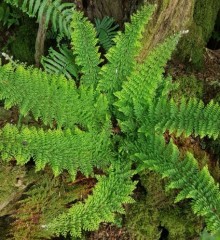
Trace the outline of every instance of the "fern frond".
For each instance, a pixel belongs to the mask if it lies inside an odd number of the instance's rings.
[[[145,122],[145,126],[155,126],[155,130],[163,132],[168,129],[171,133],[176,132],[177,136],[181,135],[183,132],[186,137],[193,133],[195,136],[199,136],[203,137],[206,136],[211,137],[215,139],[219,136],[220,132],[220,107],[218,103],[211,102],[205,106],[203,102],[196,99],[191,99],[187,101],[183,97],[181,101],[178,105],[174,100],[161,99],[151,106],[150,106],[148,114],[148,123]]]
[[[151,105],[156,96],[157,90],[160,86],[164,79],[163,76],[164,68],[167,62],[170,58],[173,51],[174,50],[180,36],[176,35],[169,38],[165,41],[153,49],[149,54],[143,64],[138,65],[137,69],[134,70],[128,80],[123,83],[121,92],[116,92],[115,95],[118,99],[114,105],[118,106],[118,110],[124,114],[130,120],[132,115],[138,119],[143,119],[143,113],[146,112],[147,107]]]
[[[101,78],[98,87],[99,91],[108,92],[109,96],[113,97],[113,93],[121,89],[122,82],[126,80],[129,77],[135,66],[135,58],[138,54],[141,48],[141,46],[139,42],[142,37],[142,34],[144,30],[145,26],[149,20],[155,8],[151,5],[146,5],[131,18],[131,24],[125,24],[125,33],[119,32],[114,39],[116,45],[111,48],[110,49],[107,54],[106,57],[109,63],[103,67],[101,73]]]
[[[86,129],[91,128],[99,129],[102,123],[106,122],[107,111],[108,107],[105,97],[102,95],[98,96],[92,89],[85,89],[83,88],[77,89],[73,81],[67,81],[63,75],[50,75],[38,69],[30,68],[26,69],[21,65],[14,67],[10,64],[0,67],[0,99],[5,101],[5,108],[8,109],[15,105],[19,107],[20,114],[24,116],[31,112],[37,121],[40,117],[45,125],[54,126],[54,119],[59,127],[66,126],[64,127],[73,128],[77,124],[86,128]]]
[[[110,140],[108,132],[104,129],[99,132],[85,132],[78,129],[74,131],[66,130],[51,130],[45,131],[42,129],[38,130],[32,126],[32,128],[24,127],[20,130],[16,127],[8,124],[0,130],[0,151],[1,159],[7,161],[14,159],[16,160],[18,164],[23,165],[29,161],[31,157],[34,159],[36,166],[36,170],[40,170],[44,168],[46,164],[50,165],[55,175],[56,176],[66,169],[74,179],[77,171],[80,171],[87,176],[93,172],[93,167],[97,167],[102,169],[108,166],[110,163],[112,156],[110,148]]]
[[[96,37],[96,32],[92,24],[93,23],[88,22],[81,12],[75,12],[73,16],[72,22],[71,25],[74,30],[71,35],[74,52],[76,55],[76,64],[81,67],[81,71],[83,75],[80,80],[81,84],[83,84],[89,86],[96,85],[98,80],[98,76],[100,71],[100,67],[98,66],[101,62],[100,57],[100,53],[98,53],[98,47],[96,46],[98,42],[98,40]]]
[[[76,237],[81,237],[82,230],[90,231],[97,230],[101,222],[114,222],[116,212],[120,213],[124,213],[124,210],[121,204],[130,203],[134,200],[129,196],[135,188],[136,182],[131,181],[131,178],[134,173],[130,169],[129,163],[123,166],[118,164],[114,164],[114,168],[110,169],[107,176],[98,176],[98,182],[93,191],[93,195],[91,195],[86,199],[85,203],[77,203],[71,208],[67,214],[62,214],[56,218],[53,222],[48,225],[49,230],[53,232],[58,235],[61,234],[66,236],[70,229],[71,236]]]
[[[41,59],[42,66],[43,66],[46,72],[53,74],[63,74],[66,78],[70,79],[74,78],[77,79],[79,78],[78,73],[79,69],[75,62],[75,56],[74,56],[72,51],[67,48],[68,47],[64,45],[59,47],[59,52],[55,50],[52,48],[49,49],[49,54],[46,58],[44,55]]]
[[[107,16],[108,17],[104,17],[101,21],[100,19],[95,19],[95,26],[100,45],[107,51],[114,45],[114,41],[113,40],[117,33],[116,29],[117,30],[119,26],[118,24],[115,24],[114,19]]]
[[[183,199],[188,198],[192,198],[192,209],[196,214],[204,217],[206,221],[208,229],[213,233],[217,232],[220,228],[220,195],[219,186],[214,180],[210,174],[207,167],[205,167],[200,171],[199,171],[197,162],[192,154],[188,153],[184,159],[180,160],[180,154],[178,149],[172,142],[167,145],[162,137],[154,137],[150,136],[152,137],[148,137],[144,145],[142,145],[142,152],[136,154],[136,156],[142,161],[144,166],[150,169],[159,173],[164,177],[168,177],[169,181],[168,189],[181,189],[175,201],[177,202]]]
[[[72,3],[64,3],[63,4],[61,0],[53,0],[55,1],[47,0],[27,0],[23,1],[15,0],[6,0],[4,1],[19,8],[24,12],[28,14],[31,18],[37,16],[38,20],[39,21],[44,15],[45,17],[45,25],[47,28],[50,21],[55,32],[58,30],[65,36],[70,36],[71,29],[70,28],[70,24],[72,20],[73,11],[73,7],[76,6]]]

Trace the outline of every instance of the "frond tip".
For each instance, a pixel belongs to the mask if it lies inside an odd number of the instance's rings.
[[[79,12],[75,12],[73,16],[72,24],[71,25],[74,30],[71,35],[73,48],[76,55],[76,61],[77,65],[81,67],[81,73],[82,71],[83,75],[81,78],[81,84],[89,86],[93,86],[97,84],[99,72],[100,72],[100,68],[99,65],[101,61],[100,58],[100,54],[98,51],[98,45],[97,47],[98,40],[96,37],[96,33],[95,29],[91,23],[83,16],[83,13]]]
[[[70,208],[67,214],[62,214],[59,216],[52,222],[48,226],[49,230],[53,232],[57,235],[61,234],[66,236],[70,229],[71,236],[76,237],[81,237],[82,230],[90,231],[97,230],[101,222],[114,222],[116,212],[124,213],[124,210],[121,204],[130,203],[134,201],[130,196],[135,187],[136,183],[131,180],[132,175],[134,174],[130,169],[129,163],[126,167],[122,167],[120,164],[116,163],[109,171],[107,176],[98,176],[98,182],[93,191],[93,195],[91,195],[86,199],[85,203],[79,203],[75,204],[72,208]]]

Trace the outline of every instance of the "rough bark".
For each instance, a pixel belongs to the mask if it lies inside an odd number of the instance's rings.
[[[45,16],[43,16],[40,21],[39,24],[37,36],[35,44],[35,63],[36,67],[40,67],[40,64],[41,58],[44,54],[44,47],[46,35],[46,30],[47,30],[45,26]]]
[[[129,20],[131,14],[137,10],[143,3],[147,3],[156,4],[157,6],[151,22],[147,28],[144,34],[143,43],[143,50],[140,57],[140,60],[144,58],[152,47],[154,47],[157,43],[162,41],[165,37],[179,31],[184,30],[188,28],[190,22],[192,21],[194,8],[195,0],[101,0],[76,0],[79,9],[83,10],[85,13],[91,20],[95,18],[102,18],[105,16],[110,16],[114,18],[120,25],[122,28],[124,22]]]
[[[130,15],[134,12],[135,12],[138,7],[143,1],[144,0],[92,0],[77,0],[78,7],[84,10],[89,19],[99,18],[101,19],[105,16],[109,16],[114,18],[119,24],[122,28],[124,22],[129,20]]]
[[[144,59],[148,53],[150,49],[151,49],[157,44],[162,41],[165,37],[183,30],[185,30],[189,27],[191,20],[192,22],[195,0],[148,0],[149,3],[157,5],[156,10],[153,16],[152,15],[152,20],[146,29],[143,40],[143,49],[140,58],[140,60]]]

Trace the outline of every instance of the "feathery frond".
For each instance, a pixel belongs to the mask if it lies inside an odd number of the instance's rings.
[[[110,163],[112,156],[110,145],[109,131],[106,128],[99,132],[92,131],[87,133],[76,128],[74,131],[66,130],[51,130],[45,131],[42,129],[38,130],[32,126],[32,128],[24,127],[20,130],[16,127],[12,125],[7,125],[2,129],[0,131],[0,146],[1,158],[6,161],[16,159],[18,164],[23,165],[29,161],[31,157],[33,157],[36,165],[36,170],[44,169],[45,165],[49,164],[53,170],[55,176],[59,175],[63,170],[67,170],[74,179],[78,170],[87,176],[93,172],[93,167],[97,167],[102,169],[108,166]]]
[[[151,106],[156,96],[156,92],[162,83],[164,79],[162,75],[164,71],[164,68],[167,62],[170,58],[173,51],[174,50],[180,36],[176,35],[171,37],[167,39],[152,50],[149,54],[143,64],[137,66],[137,69],[133,70],[128,80],[123,82],[121,91],[115,93],[115,95],[118,99],[114,105],[117,106],[119,111],[125,115],[125,122],[122,128],[126,131],[124,126],[127,125],[132,126],[132,124],[126,122],[128,121],[132,121],[131,116],[138,119],[138,121],[142,119],[146,116],[146,112],[149,106]]]
[[[95,19],[95,26],[100,45],[107,51],[115,44],[113,40],[117,33],[116,29],[117,30],[119,26],[118,24],[115,24],[114,19],[107,16],[101,20],[99,19]]]
[[[130,164],[121,164],[115,163],[112,168],[108,172],[108,176],[97,176],[98,182],[93,190],[93,194],[88,197],[84,203],[77,203],[71,208],[67,214],[62,214],[56,218],[53,222],[49,224],[48,229],[58,235],[61,234],[66,236],[70,229],[71,236],[76,237],[81,237],[82,230],[88,230],[90,231],[98,229],[100,222],[114,222],[116,212],[120,213],[124,213],[124,208],[123,210],[122,204],[129,203],[133,202],[132,198],[129,196],[135,188],[136,182],[131,181],[131,178],[134,172],[130,170]]]
[[[142,34],[146,25],[150,18],[153,12],[154,8],[153,6],[146,5],[131,18],[131,24],[127,23],[125,26],[125,34],[119,32],[114,39],[114,41],[117,44],[110,49],[105,57],[108,59],[108,64],[102,67],[101,73],[101,77],[99,83],[98,88],[100,91],[107,92],[110,98],[113,98],[113,93],[121,89],[122,82],[128,79],[135,66],[135,57],[138,56],[139,52],[141,48],[140,42],[139,42],[142,37]]]
[[[205,217],[208,230],[214,233],[220,229],[220,195],[219,186],[214,180],[210,174],[207,167],[205,167],[199,172],[197,160],[189,153],[182,159],[180,158],[180,154],[178,149],[172,142],[166,145],[163,137],[153,136],[149,136],[140,148],[142,148],[142,152],[136,153],[135,156],[139,158],[144,166],[160,174],[164,177],[168,177],[169,183],[166,189],[181,189],[175,201],[176,202],[180,201],[183,199],[188,198],[192,198],[192,208],[195,214]]]
[[[38,69],[30,68],[26,69],[21,65],[14,67],[10,64],[0,67],[0,99],[4,100],[6,109],[8,109],[15,105],[19,107],[20,114],[24,116],[31,112],[36,120],[42,119],[43,123],[47,125],[54,126],[54,119],[59,127],[66,126],[64,127],[73,128],[77,124],[86,128],[93,128],[100,129],[100,123],[106,122],[107,110],[108,107],[104,96],[102,95],[95,94],[92,89],[88,89],[80,88],[80,90],[77,89],[73,81],[67,81],[63,75],[50,75]]]
[[[83,75],[80,80],[80,83],[84,85],[91,86],[95,86],[97,83],[100,70],[99,64],[101,63],[100,57],[100,53],[98,53],[98,46],[96,46],[98,42],[98,40],[96,37],[96,33],[95,29],[92,24],[93,23],[88,22],[81,12],[76,12],[73,16],[72,24],[71,25],[74,30],[71,35],[73,48],[76,55],[76,64],[81,67],[81,71]]]
[[[171,133],[175,132],[177,136],[181,135],[183,132],[185,136],[189,136],[191,134],[202,137],[206,136],[211,137],[215,139],[219,136],[220,122],[220,107],[218,103],[211,102],[205,106],[203,102],[196,99],[191,99],[187,101],[186,99],[182,98],[180,103],[178,104],[173,100],[169,100],[165,98],[156,102],[149,107],[148,115],[148,119],[144,124],[145,127],[150,126],[154,126],[155,131],[160,132],[165,132],[165,130],[169,130]],[[142,129],[144,130],[144,126]]]
[[[79,77],[78,71],[79,71],[78,67],[75,62],[75,57],[73,54],[73,52],[64,45],[60,46],[59,47],[59,51],[57,51],[52,48],[49,49],[49,54],[46,58],[44,55],[41,59],[41,63],[46,72],[53,74],[62,74],[68,79],[74,79],[72,78],[78,79]]]

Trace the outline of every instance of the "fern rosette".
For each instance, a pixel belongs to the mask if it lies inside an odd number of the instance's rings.
[[[136,59],[140,52],[142,35],[155,7],[146,5],[131,18],[131,23],[126,24],[124,33],[118,32],[114,39],[114,45],[110,47],[106,55],[107,63],[104,64],[99,51],[97,33],[94,27],[83,14],[72,9],[72,4],[58,1],[25,1],[21,7],[18,1],[6,1],[19,6],[30,15],[46,16],[46,23],[52,22],[53,28],[71,37],[75,67],[56,74],[15,63],[10,63],[0,67],[0,98],[4,103],[6,110],[16,106],[21,117],[30,116],[35,122],[35,126],[28,126],[21,120],[19,125],[6,124],[0,131],[0,148],[1,158],[5,161],[16,159],[18,164],[25,165],[32,157],[38,170],[44,169],[46,165],[50,166],[56,176],[67,170],[74,180],[78,172],[88,176],[96,177],[97,181],[92,194],[84,201],[72,205],[66,212],[51,220],[45,227],[44,231],[49,230],[57,235],[81,237],[83,230],[96,230],[101,222],[114,222],[116,213],[125,213],[122,205],[133,202],[131,196],[136,184],[132,179],[133,175],[144,169],[150,169],[169,179],[168,189],[180,189],[176,201],[188,198],[192,199],[192,208],[195,213],[204,217],[206,221],[208,230],[215,234],[220,227],[220,195],[218,187],[205,166],[200,172],[196,159],[191,154],[181,155],[177,147],[172,141],[167,145],[163,136],[166,130],[178,136],[182,134],[187,136],[191,134],[216,138],[219,136],[220,118],[220,106],[212,102],[205,106],[203,102],[193,99],[187,100],[183,98],[180,102],[170,99],[169,92],[172,88],[172,83],[169,77],[164,77],[164,68],[179,40],[181,34],[176,34],[168,38],[153,49],[141,64]],[[57,61],[63,66],[63,56],[70,53],[63,50],[63,55],[59,55],[52,51],[53,56],[59,56]],[[116,122],[120,128],[117,136],[113,135]],[[72,17],[68,17],[69,11],[73,11]]]

